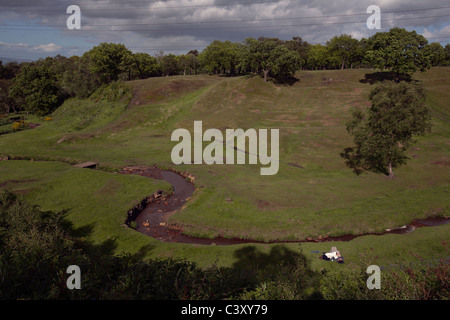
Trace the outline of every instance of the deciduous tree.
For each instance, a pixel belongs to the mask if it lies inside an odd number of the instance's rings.
[[[32,65],[23,67],[21,71],[13,80],[13,84],[10,90],[10,96],[14,98],[23,98],[25,101],[25,109],[30,112],[39,115],[45,115],[50,113],[60,105],[64,99],[64,95],[61,89],[58,85],[56,76],[45,65],[39,66],[30,66]]]
[[[245,69],[258,72],[262,72],[265,81],[268,80],[269,73],[275,77],[279,77],[290,76],[300,69],[301,63],[301,58],[299,53],[295,51],[289,50],[287,46],[274,39],[259,38],[259,39],[249,38],[244,41],[244,45],[241,49],[241,66]]]
[[[445,65],[446,59],[446,52],[444,48],[440,43],[435,42],[426,46],[427,54],[428,55],[429,55],[431,66],[441,66]]]
[[[178,70],[178,61],[177,57],[173,54],[170,54],[162,56],[160,64],[161,64],[162,72],[165,76],[169,76],[172,75],[177,74]]]
[[[223,42],[215,40],[209,46],[204,49],[200,55],[200,60],[202,65],[208,72],[213,73],[219,73],[223,74],[227,73],[234,74],[237,65],[239,60],[239,50],[238,52],[239,45],[228,40]]]
[[[394,177],[393,169],[406,163],[408,159],[406,151],[415,141],[414,136],[427,134],[431,129],[431,117],[429,108],[425,104],[425,93],[422,85],[415,83],[385,81],[374,88],[370,94],[371,106],[366,113],[360,110],[354,110],[352,119],[347,125],[347,130],[354,138],[354,147],[346,148],[341,155],[346,160],[346,164],[358,174],[368,171],[387,174],[390,178]]]
[[[103,84],[118,80],[120,74],[128,71],[130,66],[132,63],[132,53],[123,44],[107,43],[101,43],[100,45],[96,46],[86,53],[84,54],[89,56],[91,62],[90,66],[91,72],[98,74]]]
[[[340,59],[341,63],[341,69],[343,69],[349,65],[352,65],[357,54],[358,48],[358,40],[353,38],[351,35],[341,34],[343,35],[333,37],[332,39],[327,42],[327,46],[331,54],[335,54]]]
[[[387,32],[378,32],[368,40],[370,48],[366,54],[367,59],[376,69],[387,69],[395,72],[398,78],[402,75],[410,76],[413,73],[419,70],[424,71],[431,66],[429,52],[426,48],[428,42],[425,37],[416,33],[416,31],[407,31],[406,29],[396,27]]]
[[[161,72],[160,67],[155,57],[153,57],[146,53],[134,53],[132,56],[132,67],[133,73],[135,73],[139,79],[144,79],[150,77],[159,75]]]

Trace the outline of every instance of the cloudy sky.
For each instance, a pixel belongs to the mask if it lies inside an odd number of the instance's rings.
[[[65,56],[80,55],[101,42],[123,43],[134,52],[146,52],[152,55],[160,51],[182,54],[194,49],[201,51],[214,40],[240,42],[249,37],[276,37],[286,40],[298,35],[312,44],[324,43],[335,35],[350,34],[356,38],[368,37],[379,31],[386,31],[396,26],[416,31],[426,37],[431,42],[439,42],[443,45],[450,43],[450,3],[446,0],[419,1],[415,0],[318,0],[166,0],[161,1],[151,0],[0,0],[0,57],[34,60],[43,57],[60,54]],[[71,30],[67,29],[67,21],[71,14],[66,13],[69,5],[78,5],[81,11],[81,30]],[[366,22],[370,15],[366,9],[371,5],[378,5],[381,10],[381,29],[368,29]]]

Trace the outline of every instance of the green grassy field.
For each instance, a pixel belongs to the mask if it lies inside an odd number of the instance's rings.
[[[355,176],[338,154],[353,141],[344,128],[352,107],[366,108],[371,104],[367,98],[372,86],[364,77],[373,70],[318,71],[297,73],[298,82],[291,86],[266,83],[258,77],[181,76],[149,79],[130,82],[131,92],[122,87],[104,91],[86,100],[69,100],[54,113],[52,121],[41,121],[41,126],[35,129],[0,135],[0,154],[36,160],[61,160],[67,162],[95,161],[108,168],[130,165],[157,165],[163,168],[174,167],[170,158],[171,149],[176,144],[169,141],[172,130],[183,127],[192,132],[194,120],[203,120],[203,129],[250,128],[280,129],[280,168],[276,176],[263,176],[259,174],[260,165],[180,165],[176,169],[193,173],[198,188],[193,199],[184,210],[171,217],[171,222],[182,224],[188,234],[206,237],[224,236],[267,240],[293,240],[311,237],[379,232],[406,224],[417,218],[432,216],[449,216],[449,134],[450,68],[434,68],[427,72],[415,74],[414,78],[423,82],[428,93],[427,102],[434,113],[432,133],[419,139],[409,153],[411,159],[406,166],[397,169],[394,181],[373,173]],[[228,265],[235,263],[243,249],[250,247],[268,257],[277,244],[265,245],[208,246],[162,243],[121,226],[129,208],[147,195],[159,189],[170,188],[167,184],[146,178],[118,175],[111,172],[77,169],[61,162],[0,161],[0,186],[25,193],[31,201],[46,210],[66,210],[68,218],[80,234],[95,242],[113,241],[117,252],[145,250],[149,256],[186,258],[207,266],[215,261]],[[382,264],[415,261],[412,251],[425,258],[440,257],[447,254],[442,243],[449,240],[450,225],[432,228],[420,228],[410,234],[360,237],[349,242],[302,243],[303,250],[312,256],[315,267],[338,267],[318,259],[311,251],[328,251],[331,246],[337,246],[346,257],[346,268],[358,265],[371,254]],[[282,244],[295,250],[299,244]]]

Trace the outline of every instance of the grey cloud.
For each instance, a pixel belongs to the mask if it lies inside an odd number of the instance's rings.
[[[293,1],[281,0],[277,3],[269,0],[264,3],[260,0],[253,1],[245,0],[208,0],[147,1],[130,0],[120,2],[116,0],[102,1],[100,6],[99,1],[87,0],[59,1],[60,5],[51,6],[56,0],[39,0],[33,2],[34,11],[21,11],[0,13],[1,22],[7,16],[12,20],[24,19],[37,21],[38,26],[53,26],[68,37],[81,37],[94,44],[100,42],[121,42],[132,48],[144,48],[136,51],[152,52],[152,48],[174,50],[184,46],[185,51],[197,48],[201,49],[213,40],[229,40],[241,43],[245,38],[263,36],[289,39],[295,36],[300,36],[312,43],[324,43],[335,35],[345,33],[360,37],[369,37],[377,31],[386,31],[393,26],[426,29],[429,35],[439,35],[450,23],[450,8],[446,9],[422,11],[411,10],[449,6],[446,0],[434,0],[425,2],[401,0],[396,1],[386,0],[347,0],[339,1],[319,0]],[[63,31],[68,16],[64,9],[69,5],[79,3],[82,11],[82,30],[78,32]],[[382,30],[368,30],[365,23],[368,16],[365,9],[372,4],[380,5],[382,13],[382,19],[394,21],[382,21]],[[0,5],[12,2],[1,0]],[[425,18],[439,15],[443,17]],[[304,17],[299,19],[290,19],[295,17]]]

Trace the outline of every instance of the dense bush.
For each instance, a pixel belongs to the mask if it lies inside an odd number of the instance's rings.
[[[23,120],[19,120],[21,121],[15,121],[12,125],[12,129],[15,131],[21,130],[27,127],[29,125]]]
[[[107,85],[103,85],[98,89],[91,95],[90,99],[94,101],[103,100],[111,102],[117,102],[123,99],[131,99],[132,95],[131,88],[121,81],[114,81]]]
[[[61,89],[58,82],[57,76],[47,65],[24,66],[20,72],[12,81],[13,84],[10,89],[10,96],[14,98],[20,98],[24,99],[26,111],[39,115],[47,115],[57,108],[65,99],[65,94]]]
[[[364,270],[353,272],[332,272],[325,274],[321,282],[320,291],[325,299],[334,300],[364,300],[368,299],[375,300],[446,300],[450,299],[450,265],[448,259],[440,259],[436,263],[430,264],[418,258],[418,263],[411,265],[398,266],[394,268],[387,268],[381,269],[381,274],[380,289],[368,289],[366,283],[368,276]]]
[[[108,85],[103,85],[92,94],[89,98],[85,99],[72,98],[65,101],[64,104],[52,113],[52,121],[51,125],[58,130],[66,132],[80,131],[86,128],[110,121],[124,111],[126,106],[131,99],[132,93],[131,88],[121,81],[113,82]]]

